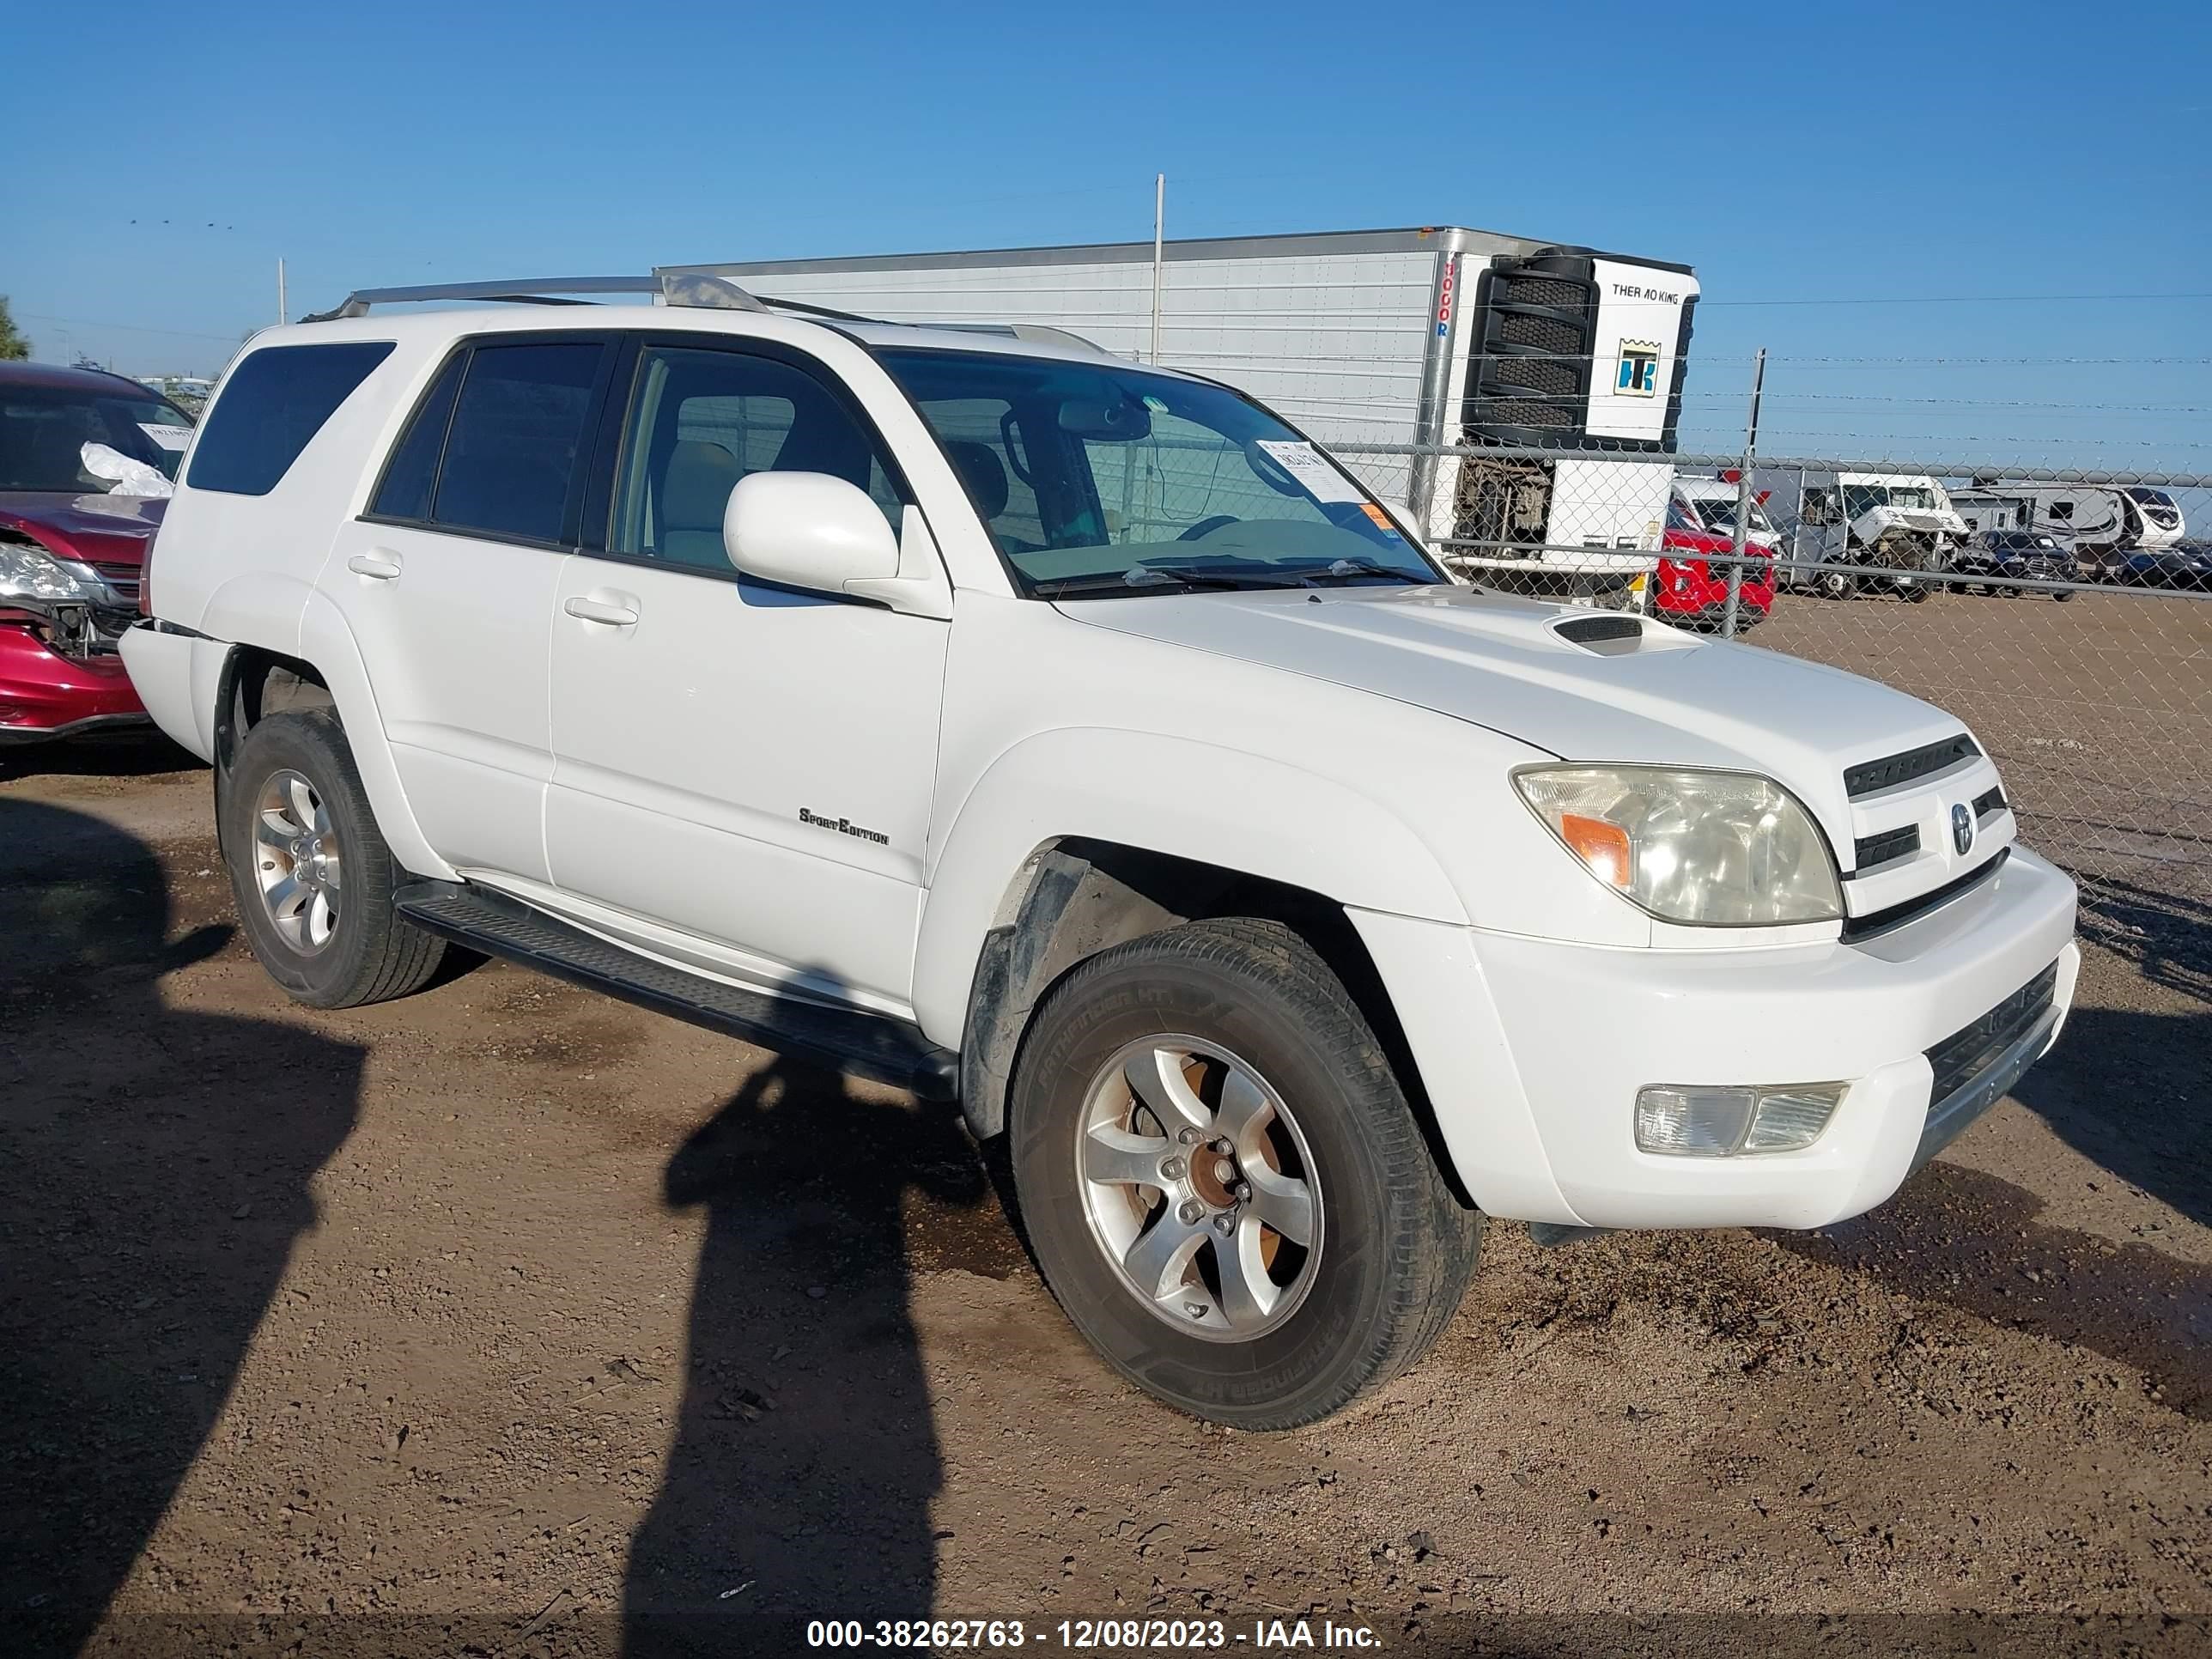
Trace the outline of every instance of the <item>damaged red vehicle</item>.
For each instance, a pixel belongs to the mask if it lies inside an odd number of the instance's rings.
[[[192,425],[180,408],[135,381],[102,371],[0,362],[0,746],[146,723],[147,717],[116,649],[116,640],[136,617],[142,570]]]

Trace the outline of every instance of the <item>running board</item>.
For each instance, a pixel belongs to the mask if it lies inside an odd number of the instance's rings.
[[[423,879],[402,886],[394,896],[395,908],[412,924],[441,937],[615,998],[837,1071],[889,1083],[933,1101],[957,1097],[957,1055],[930,1041],[910,1022],[740,988],[635,954],[503,895],[470,884]]]

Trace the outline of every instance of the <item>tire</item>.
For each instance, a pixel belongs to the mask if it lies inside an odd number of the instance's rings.
[[[2051,595],[2055,602],[2063,603],[2070,601],[2077,596],[2075,590],[2066,589],[2054,591]]]
[[[392,890],[403,875],[379,831],[342,728],[333,713],[319,711],[269,715],[246,732],[219,797],[224,853],[238,911],[250,946],[263,967],[295,1000],[320,1009],[349,1007],[396,998],[420,988],[434,973],[444,954],[445,942],[406,923],[392,907]],[[292,783],[306,787],[304,803]]]
[[[1900,584],[1898,590],[1902,597],[1910,603],[1917,604],[1924,603],[1933,598],[1934,590],[1925,580],[1916,580],[1907,584]]]
[[[1249,1430],[1290,1428],[1325,1416],[1408,1368],[1437,1340],[1458,1304],[1477,1261],[1482,1218],[1454,1197],[1375,1035],[1335,975],[1299,936],[1273,922],[1230,918],[1192,923],[1106,950],[1078,967],[1042,1002],[1025,1037],[1010,1096],[1011,1164],[1022,1215],[1043,1275],[1071,1320],[1114,1369],[1170,1406],[1199,1417]],[[1168,1182],[1158,1160],[1186,1152],[1171,1126],[1125,1081],[1133,1064],[1170,1116],[1177,1097],[1233,1133],[1234,1157],[1219,1158],[1203,1138]],[[1078,1166],[1096,1125],[1125,1124],[1121,1151],[1140,1179],[1122,1184],[1087,1178]],[[1148,1276],[1175,1289],[1147,1299],[1122,1263],[1163,1239],[1198,1236],[1187,1263]],[[1224,1260],[1248,1261],[1241,1328],[1231,1316],[1240,1300],[1222,1278]],[[1162,1054],[1194,1056],[1180,1097],[1168,1086]],[[1219,1208],[1231,1168],[1247,1203]],[[1232,1226],[1222,1255],[1213,1249],[1224,1215]],[[1285,1220],[1287,1231],[1261,1224],[1263,1215]],[[1310,1208],[1281,1194],[1301,1188]]]
[[[1823,597],[1833,600],[1847,600],[1854,597],[1858,589],[1859,580],[1854,574],[1840,571],[1830,570],[1819,573],[1816,579],[1818,590]]]

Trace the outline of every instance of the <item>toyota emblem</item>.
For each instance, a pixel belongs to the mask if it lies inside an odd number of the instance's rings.
[[[1973,843],[1975,830],[1973,816],[1966,805],[1960,803],[1953,805],[1950,816],[1952,838],[1957,853],[1962,857],[1971,851]]]

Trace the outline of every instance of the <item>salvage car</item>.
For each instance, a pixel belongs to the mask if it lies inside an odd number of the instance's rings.
[[[37,742],[146,723],[147,718],[115,647],[124,628],[136,620],[141,566],[167,501],[147,490],[167,491],[191,432],[191,419],[177,406],[136,382],[102,371],[0,362],[0,744]]]
[[[1661,556],[1651,582],[1651,608],[1660,617],[1680,626],[1703,630],[1724,626],[1729,609],[1729,573],[1736,563],[1733,536],[1710,532],[1683,499],[1679,493],[1668,504]],[[1747,537],[1741,575],[1737,583],[1735,626],[1742,630],[1767,617],[1774,599],[1773,555],[1771,539],[1765,544]]]
[[[2212,591],[2212,542],[2185,540],[2160,550],[2136,551],[2125,556],[2117,572],[2118,580],[2134,586],[2172,587],[2198,591]]]
[[[1976,587],[2007,598],[2019,598],[2030,592],[2045,591],[2057,602],[2073,599],[2075,590],[2068,586],[2035,590],[2015,585],[2023,582],[2079,582],[2086,575],[2073,548],[2045,532],[2021,530],[1982,530],[1968,535],[1953,556],[1952,573],[1964,579],[1958,584],[1962,589]]]
[[[213,763],[216,822],[245,938],[276,983],[309,1006],[350,1007],[417,991],[457,942],[811,1060],[957,1102],[977,1139],[1000,1142],[1036,1259],[1070,1320],[1126,1377],[1184,1411],[1246,1428],[1311,1422],[1401,1372],[1439,1338],[1474,1269],[1486,1217],[1553,1229],[1825,1225],[1873,1207],[2000,1097],[2059,1035],[2077,979],[2074,884],[2025,846],[1996,763],[1956,717],[1863,678],[1636,617],[1511,599],[1452,582],[1389,507],[1285,422],[1234,389],[1056,339],[822,317],[700,277],[670,281],[655,303],[380,312],[377,295],[258,337],[224,380],[193,442],[125,658],[161,728]],[[380,296],[480,299],[554,291],[520,282]]]

